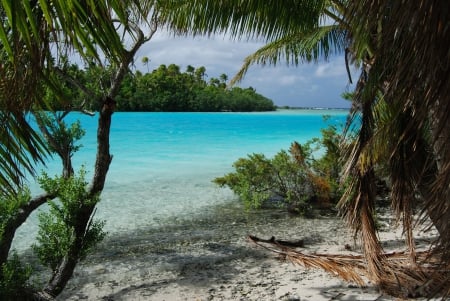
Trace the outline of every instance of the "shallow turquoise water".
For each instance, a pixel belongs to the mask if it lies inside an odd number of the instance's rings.
[[[215,205],[220,205],[236,199],[230,190],[216,187],[211,180],[233,170],[232,163],[239,158],[251,153],[263,153],[268,156],[272,156],[280,150],[289,148],[291,142],[296,141],[301,143],[311,138],[320,136],[320,129],[327,126],[321,116],[330,115],[329,123],[344,124],[348,111],[340,110],[285,110],[276,112],[254,113],[115,113],[113,117],[110,146],[113,158],[101,202],[98,206],[97,217],[106,221],[106,230],[111,233],[133,230],[163,224],[178,217],[186,218],[200,213]],[[87,132],[81,143],[84,147],[73,157],[75,166],[85,165],[88,171],[92,170],[95,160],[97,118],[73,113],[67,121],[79,119]],[[36,230],[36,219],[35,214],[17,234],[16,247],[20,249],[31,243]],[[51,176],[60,172],[59,160],[48,162],[48,172]],[[38,192],[37,186],[32,184],[33,191]]]

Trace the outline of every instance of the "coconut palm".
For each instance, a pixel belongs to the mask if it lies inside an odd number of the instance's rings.
[[[327,59],[330,55],[344,52],[348,45],[346,38],[346,34],[349,28],[342,16],[345,8],[345,1],[327,0],[291,0],[280,3],[279,1],[243,0],[220,1],[197,0],[186,2],[179,7],[162,14],[162,18],[168,20],[171,28],[183,34],[203,34],[207,35],[226,32],[231,38],[246,39],[263,39],[268,43],[253,54],[246,58],[241,69],[232,81],[232,84],[242,78],[250,66],[255,63],[263,65],[267,63],[276,65],[280,60],[296,65],[303,62],[316,62],[320,59]]]
[[[426,219],[430,218],[439,232],[437,246],[434,250],[444,272],[433,275],[426,280],[427,289],[443,290],[448,296],[450,250],[449,246],[450,194],[449,188],[450,180],[450,156],[449,145],[450,141],[449,114],[449,64],[450,52],[447,46],[450,37],[450,33],[443,29],[449,26],[448,2],[443,1],[424,1],[417,3],[382,1],[360,1],[350,3],[346,15],[353,30],[355,38],[368,39],[372,34],[373,45],[372,62],[364,76],[364,84],[357,91],[356,99],[360,101],[360,106],[367,108],[365,114],[370,115],[381,99],[393,114],[390,122],[400,128],[389,150],[391,165],[390,174],[394,184],[392,202],[398,214],[410,215],[411,204],[417,199],[411,194],[418,193],[424,203],[422,214]],[[377,126],[376,119],[367,118],[365,124],[368,134],[360,143],[355,153],[353,166],[357,168],[358,162],[373,160],[373,156],[366,156],[363,150],[371,147]],[[389,283],[385,273],[379,277],[381,282],[395,290],[395,284]],[[348,217],[355,219],[359,211],[348,210]],[[372,252],[370,257],[377,261],[380,257],[378,252]],[[381,97],[377,97],[376,91],[382,91]],[[366,229],[363,237],[373,230]],[[370,163],[365,168],[360,170],[370,170]],[[361,207],[370,207],[369,203]]]
[[[349,30],[348,26],[342,17],[342,13],[337,5],[333,5],[333,1],[328,2],[314,27],[308,30],[301,30],[279,38],[274,41],[270,41],[265,45],[252,54],[246,57],[241,68],[232,80],[230,84],[234,84],[242,79],[250,67],[254,64],[264,65],[268,64],[276,66],[280,61],[296,66],[302,63],[318,62],[320,60],[326,61],[330,56],[345,53],[348,49],[349,45],[347,37]]]
[[[179,29],[197,25],[187,32],[207,34],[226,31],[233,37],[263,38],[269,43],[247,58],[236,79],[241,78],[252,63],[275,64],[281,59],[294,64],[305,61],[315,61],[319,58],[346,49],[355,61],[362,63],[361,73],[353,102],[354,110],[361,119],[357,140],[349,157],[347,173],[353,180],[347,193],[340,203],[344,215],[351,226],[361,234],[369,277],[392,292],[400,294],[415,294],[414,287],[422,287],[425,282],[430,279],[429,274],[411,270],[397,272],[388,262],[377,236],[375,222],[376,168],[383,164],[392,183],[392,203],[397,215],[402,217],[412,261],[416,258],[412,238],[412,210],[419,201],[424,202],[423,216],[430,218],[440,234],[438,248],[441,252],[440,262],[444,265],[444,270],[448,270],[450,248],[448,227],[450,218],[449,194],[450,170],[450,132],[448,123],[449,58],[449,48],[438,45],[447,45],[449,38],[448,4],[443,1],[425,1],[410,3],[386,1],[282,1],[198,1],[191,1],[189,7],[183,7],[184,21],[175,22]],[[448,282],[448,273],[432,279],[444,276],[443,281],[437,281],[427,286],[436,288]],[[395,281],[405,285],[406,292],[399,290]],[[410,272],[409,280],[403,276]],[[329,25],[328,20],[335,21]]]

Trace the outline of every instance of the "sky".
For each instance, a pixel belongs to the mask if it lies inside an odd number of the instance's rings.
[[[251,66],[244,79],[237,85],[244,88],[252,87],[259,93],[273,100],[274,104],[278,106],[334,108],[348,108],[351,103],[341,98],[341,93],[354,90],[354,85],[350,85],[345,67],[344,55],[330,58],[327,62],[323,61],[316,64],[303,64],[296,66],[287,66],[283,60],[275,66],[261,66],[255,65]],[[175,64],[180,66],[181,71],[185,72],[187,65],[197,68],[203,65],[206,69],[207,80],[212,77],[218,78],[223,73],[227,74],[230,79],[236,74],[242,65],[245,57],[251,54],[265,44],[259,41],[236,41],[223,36],[216,36],[211,38],[203,37],[174,37],[162,32],[157,32],[151,40],[142,46],[136,56],[135,68],[143,72],[151,71],[162,64]],[[148,57],[150,61],[147,67],[142,62],[142,57]]]

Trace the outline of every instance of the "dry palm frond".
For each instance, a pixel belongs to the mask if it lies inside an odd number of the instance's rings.
[[[445,297],[450,295],[450,290],[447,283],[450,279],[450,266],[444,268],[439,264],[440,260],[432,251],[421,251],[416,254],[417,262],[411,263],[409,252],[394,252],[381,254],[383,269],[378,276],[370,273],[364,256],[360,255],[328,254],[307,254],[299,251],[294,248],[279,243],[275,240],[262,240],[250,235],[248,239],[257,245],[282,256],[294,263],[307,268],[312,268],[321,269],[348,282],[353,282],[362,287],[366,285],[366,280],[376,281],[375,283],[385,292],[391,295],[404,298],[409,297],[432,297],[438,295]]]
[[[287,259],[295,263],[308,268],[319,268],[324,270],[347,281],[353,282],[360,286],[365,286],[365,281],[362,275],[366,272],[364,256],[356,255],[355,256],[349,255],[336,255],[314,254],[306,254],[299,252],[293,248],[287,247],[276,242],[263,242],[250,235],[248,239],[259,246],[283,256]]]

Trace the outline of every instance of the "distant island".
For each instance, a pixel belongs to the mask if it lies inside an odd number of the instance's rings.
[[[300,107],[282,106],[277,106],[277,109],[288,110],[338,110],[347,111],[351,109],[349,108],[340,108],[322,107]]]
[[[236,112],[275,111],[276,107],[272,100],[258,93],[251,87],[245,88],[235,87],[231,88],[227,86],[228,75],[222,73],[219,78],[210,77],[206,82],[206,68],[202,66],[197,68],[188,65],[185,71],[181,73],[179,65],[172,64],[168,66],[162,65],[150,72],[144,73],[139,71],[126,74],[120,86],[119,92],[115,99],[116,111],[125,112]],[[98,107],[97,95],[102,95],[103,88],[111,85],[111,80],[114,70],[100,68],[94,65],[82,69],[77,65],[69,65],[64,68],[66,73],[77,81],[80,85],[95,91],[87,100],[84,93],[74,90],[68,85],[66,91],[71,94],[67,103],[60,103],[53,101],[58,98],[47,90],[46,103],[51,103],[54,110],[71,110],[81,107],[89,111],[96,111]]]
[[[185,72],[181,72],[178,65],[172,64],[168,66],[161,65],[150,73],[142,74],[140,71],[133,75],[129,75],[124,81],[118,96],[116,99],[117,103],[117,109],[120,111],[127,111],[194,112],[248,111],[272,111],[276,109],[273,101],[257,93],[252,87],[246,88],[235,87],[230,89],[227,86],[228,75],[223,74],[218,78],[211,77],[208,82],[205,80],[206,74],[206,67],[195,68],[189,65]]]

